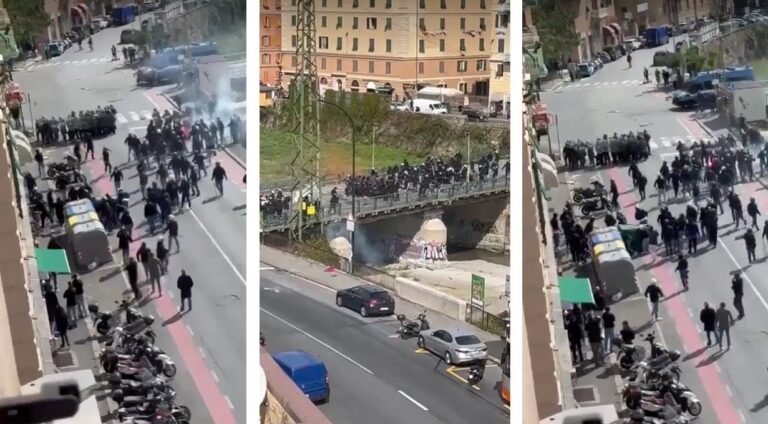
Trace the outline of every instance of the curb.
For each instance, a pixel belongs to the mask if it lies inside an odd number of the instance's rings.
[[[229,156],[239,165],[245,170],[247,170],[247,167],[245,162],[232,152],[226,147],[223,148],[223,149],[225,153]]]
[[[93,351],[93,358],[94,364],[93,366],[94,378],[104,374],[101,371],[99,360],[99,353],[102,351],[97,339],[99,335],[92,324],[90,311],[84,321],[89,334],[91,338],[90,344]],[[100,389],[104,391],[107,408],[107,414],[110,415],[114,414],[119,410],[119,406],[111,397],[111,391],[108,384],[103,381],[100,381]],[[107,423],[116,423],[117,421],[116,417],[113,417],[103,422]]]
[[[277,265],[271,263],[267,260],[260,258],[260,261],[270,266],[276,270],[278,270],[298,278],[308,280],[330,289],[337,290],[337,289],[307,276],[301,275]],[[335,272],[366,281],[370,284],[376,284],[363,278],[335,269]],[[501,362],[499,359],[489,355],[487,360],[500,366]],[[295,257],[313,264],[326,266],[316,261],[302,257]],[[405,300],[411,303],[417,304],[411,301]],[[623,387],[623,383],[622,385],[618,387]],[[470,326],[474,326],[468,323]]]
[[[711,130],[698,119],[697,118],[693,118],[694,121],[711,137],[713,136],[713,134]]]

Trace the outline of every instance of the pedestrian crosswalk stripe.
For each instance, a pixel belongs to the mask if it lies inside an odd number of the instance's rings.
[[[663,142],[662,143],[664,147],[671,147],[671,141],[665,138],[659,141]]]
[[[141,115],[145,118],[144,119],[150,120],[152,119],[152,115],[150,111],[144,110],[145,111],[141,111]]]
[[[658,147],[657,143],[653,141],[649,141],[649,146],[652,150],[658,148]]]
[[[90,63],[94,63],[98,62],[98,59],[92,59],[91,58]]]
[[[137,113],[135,112],[129,112],[129,114],[131,118],[133,121],[137,121],[141,119]]]
[[[620,84],[619,83],[619,81],[615,81],[611,84],[616,85]]]
[[[625,80],[624,82],[623,80],[623,84],[627,84],[631,82],[629,80]]]
[[[128,121],[122,113],[119,113],[115,115],[117,122],[122,123],[127,123]]]

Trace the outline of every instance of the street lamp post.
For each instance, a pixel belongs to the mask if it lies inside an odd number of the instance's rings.
[[[326,101],[322,99],[318,99],[319,102],[336,108],[343,113],[343,114],[348,120],[351,128],[352,138],[352,175],[351,177],[353,182],[352,191],[352,208],[351,213],[354,225],[356,222],[356,134],[354,121],[349,113],[342,107],[334,103]],[[351,255],[350,264],[350,273],[354,272],[355,231],[355,230],[354,227],[350,233]],[[321,198],[322,196],[322,189],[321,191]]]

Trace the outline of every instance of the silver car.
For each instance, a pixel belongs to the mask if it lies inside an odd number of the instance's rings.
[[[464,329],[457,328],[451,329],[425,330],[420,333],[417,343],[420,348],[430,351],[436,354],[441,355],[447,364],[462,364],[482,361],[486,360],[488,356],[487,347],[479,338],[469,331]]]

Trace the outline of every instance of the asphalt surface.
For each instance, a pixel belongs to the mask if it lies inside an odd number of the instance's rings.
[[[156,317],[157,344],[168,350],[180,369],[174,386],[178,392],[178,400],[190,406],[195,422],[216,423],[246,422],[246,333],[245,306],[246,246],[245,234],[246,218],[244,185],[241,181],[245,171],[222,151],[215,159],[221,161],[229,176],[223,197],[218,197],[212,182],[204,178],[200,182],[201,196],[192,200],[192,210],[179,215],[181,252],[171,257],[169,271],[164,280],[166,295],[143,304],[142,308]],[[97,195],[115,191],[104,172],[100,158],[103,145],[111,148],[112,165],[125,164],[127,159],[124,141],[130,130],[144,136],[147,122],[142,111],[171,109],[171,105],[159,94],[163,88],[136,88],[132,71],[124,69],[121,62],[104,62],[99,58],[110,57],[109,47],[118,41],[121,28],[108,28],[93,36],[95,51],[72,48],[46,66],[16,72],[15,79],[33,99],[33,116],[66,116],[70,111],[93,109],[97,106],[113,105],[125,119],[119,120],[117,135],[95,141],[96,159],[82,166]],[[134,239],[143,238],[132,245],[133,252],[143,240],[153,249],[157,238],[148,236],[143,225],[143,204],[140,200],[135,169],[132,165],[124,171],[123,187],[132,194],[131,214],[138,227],[134,232]],[[192,312],[182,315],[177,314],[178,300],[175,282],[182,268],[194,279]],[[44,150],[49,162],[62,157],[71,147],[58,146]],[[118,282],[113,285],[113,298],[119,298],[126,287]],[[99,294],[100,299],[107,299],[107,294]],[[109,239],[116,248],[115,237]],[[72,64],[88,60],[86,64]]]
[[[682,379],[702,400],[704,411],[697,423],[765,423],[768,417],[768,383],[765,378],[768,337],[763,324],[768,318],[768,287],[759,277],[768,270],[765,260],[768,249],[765,244],[758,248],[758,262],[748,267],[744,242],[738,238],[744,234],[744,228],[734,231],[728,211],[720,217],[720,241],[716,249],[707,249],[705,241],[699,244],[699,253],[689,257],[691,291],[682,292],[680,282],[674,270],[676,259],[669,260],[660,254],[653,253],[637,259],[638,279],[643,291],[651,278],[656,278],[667,297],[662,304],[660,321],[651,325],[669,347],[683,351]],[[592,88],[559,88],[542,94],[542,100],[558,118],[558,127],[553,134],[555,141],[559,130],[561,142],[571,138],[593,139],[605,133],[634,131],[645,127],[653,138],[665,136],[704,138],[709,136],[693,121],[691,112],[671,111],[671,104],[652,84],[596,86]],[[742,268],[745,273],[745,298],[746,318],[738,322],[731,330],[732,349],[720,352],[716,346],[708,348],[698,317],[705,301],[715,306],[723,301],[736,316],[730,286],[731,272]],[[638,204],[651,212],[649,222],[656,223],[658,212],[655,191],[649,183],[647,200],[637,203],[640,197],[633,188],[625,166],[602,169],[585,169],[569,172],[563,179],[570,180],[578,186],[585,185],[595,175],[607,184],[612,179],[616,180],[621,196],[619,201],[630,222],[634,222],[634,205]],[[641,50],[633,54],[633,69],[628,69],[624,59],[608,64],[588,81],[596,83],[642,79],[643,66],[650,66],[653,51]],[[751,197],[755,197],[762,211],[768,210],[768,194],[765,180],[739,185],[735,189],[745,203]],[[663,160],[672,161],[675,148],[658,145],[649,160],[639,165],[651,184]],[[671,202],[671,211],[675,216],[684,211],[686,200]],[[636,328],[646,323],[632,323]]]
[[[329,403],[318,406],[331,421],[338,424],[370,422],[373,416],[376,422],[409,423],[465,423],[469,422],[498,423],[508,422],[509,418],[494,389],[501,376],[498,366],[487,367],[484,379],[474,389],[463,380],[468,372],[464,367],[448,368],[439,357],[419,350],[414,339],[404,340],[396,336],[397,322],[395,317],[362,318],[354,312],[334,305],[335,291],[318,284],[263,266],[260,277],[261,307],[260,330],[265,336],[267,350],[272,353],[291,350],[303,350],[315,355],[325,362],[329,372],[331,395]],[[396,298],[396,311],[413,317],[419,307]]]

